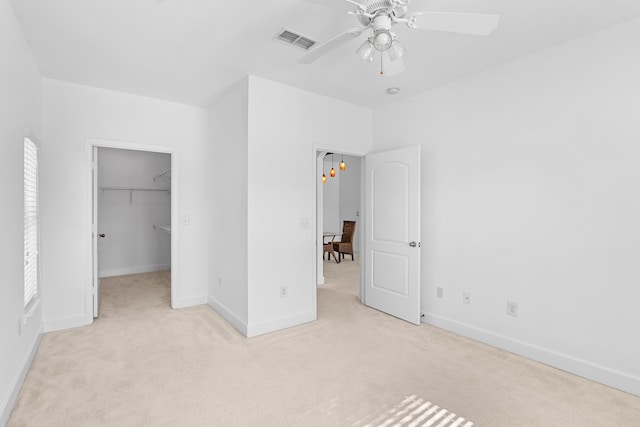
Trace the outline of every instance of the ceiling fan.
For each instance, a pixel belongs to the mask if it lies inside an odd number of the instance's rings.
[[[298,63],[309,64],[347,42],[358,37],[371,28],[370,36],[361,44],[355,53],[364,60],[372,63],[376,51],[380,53],[381,68],[380,73],[389,76],[397,74],[405,70],[403,59],[405,49],[391,30],[392,26],[399,23],[404,23],[410,28],[452,32],[479,35],[489,35],[497,26],[499,19],[497,15],[437,12],[418,12],[408,13],[408,6],[411,0],[345,0],[356,6],[355,10],[347,12],[356,17],[362,27],[350,29],[343,33],[322,43],[305,55],[298,59]]]

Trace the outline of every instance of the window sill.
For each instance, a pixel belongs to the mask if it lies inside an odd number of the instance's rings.
[[[41,301],[41,297],[37,296],[30,301],[24,309],[24,312],[21,318],[21,321],[23,326],[27,325],[29,319],[33,317],[36,312],[37,311]]]

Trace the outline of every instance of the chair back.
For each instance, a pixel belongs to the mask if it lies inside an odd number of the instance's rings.
[[[344,221],[343,224],[343,229],[341,239],[341,243],[352,243],[353,237],[355,232],[356,222],[357,221]]]

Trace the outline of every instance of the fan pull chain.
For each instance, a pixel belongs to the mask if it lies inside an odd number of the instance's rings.
[[[384,75],[383,60],[384,55],[382,54],[384,53],[380,52],[380,75]]]

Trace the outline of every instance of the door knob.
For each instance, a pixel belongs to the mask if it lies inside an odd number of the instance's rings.
[[[98,235],[98,237],[103,238],[106,236],[104,233],[102,233]]]
[[[413,241],[408,244],[412,247],[416,247],[417,245],[418,244],[414,241]]]

